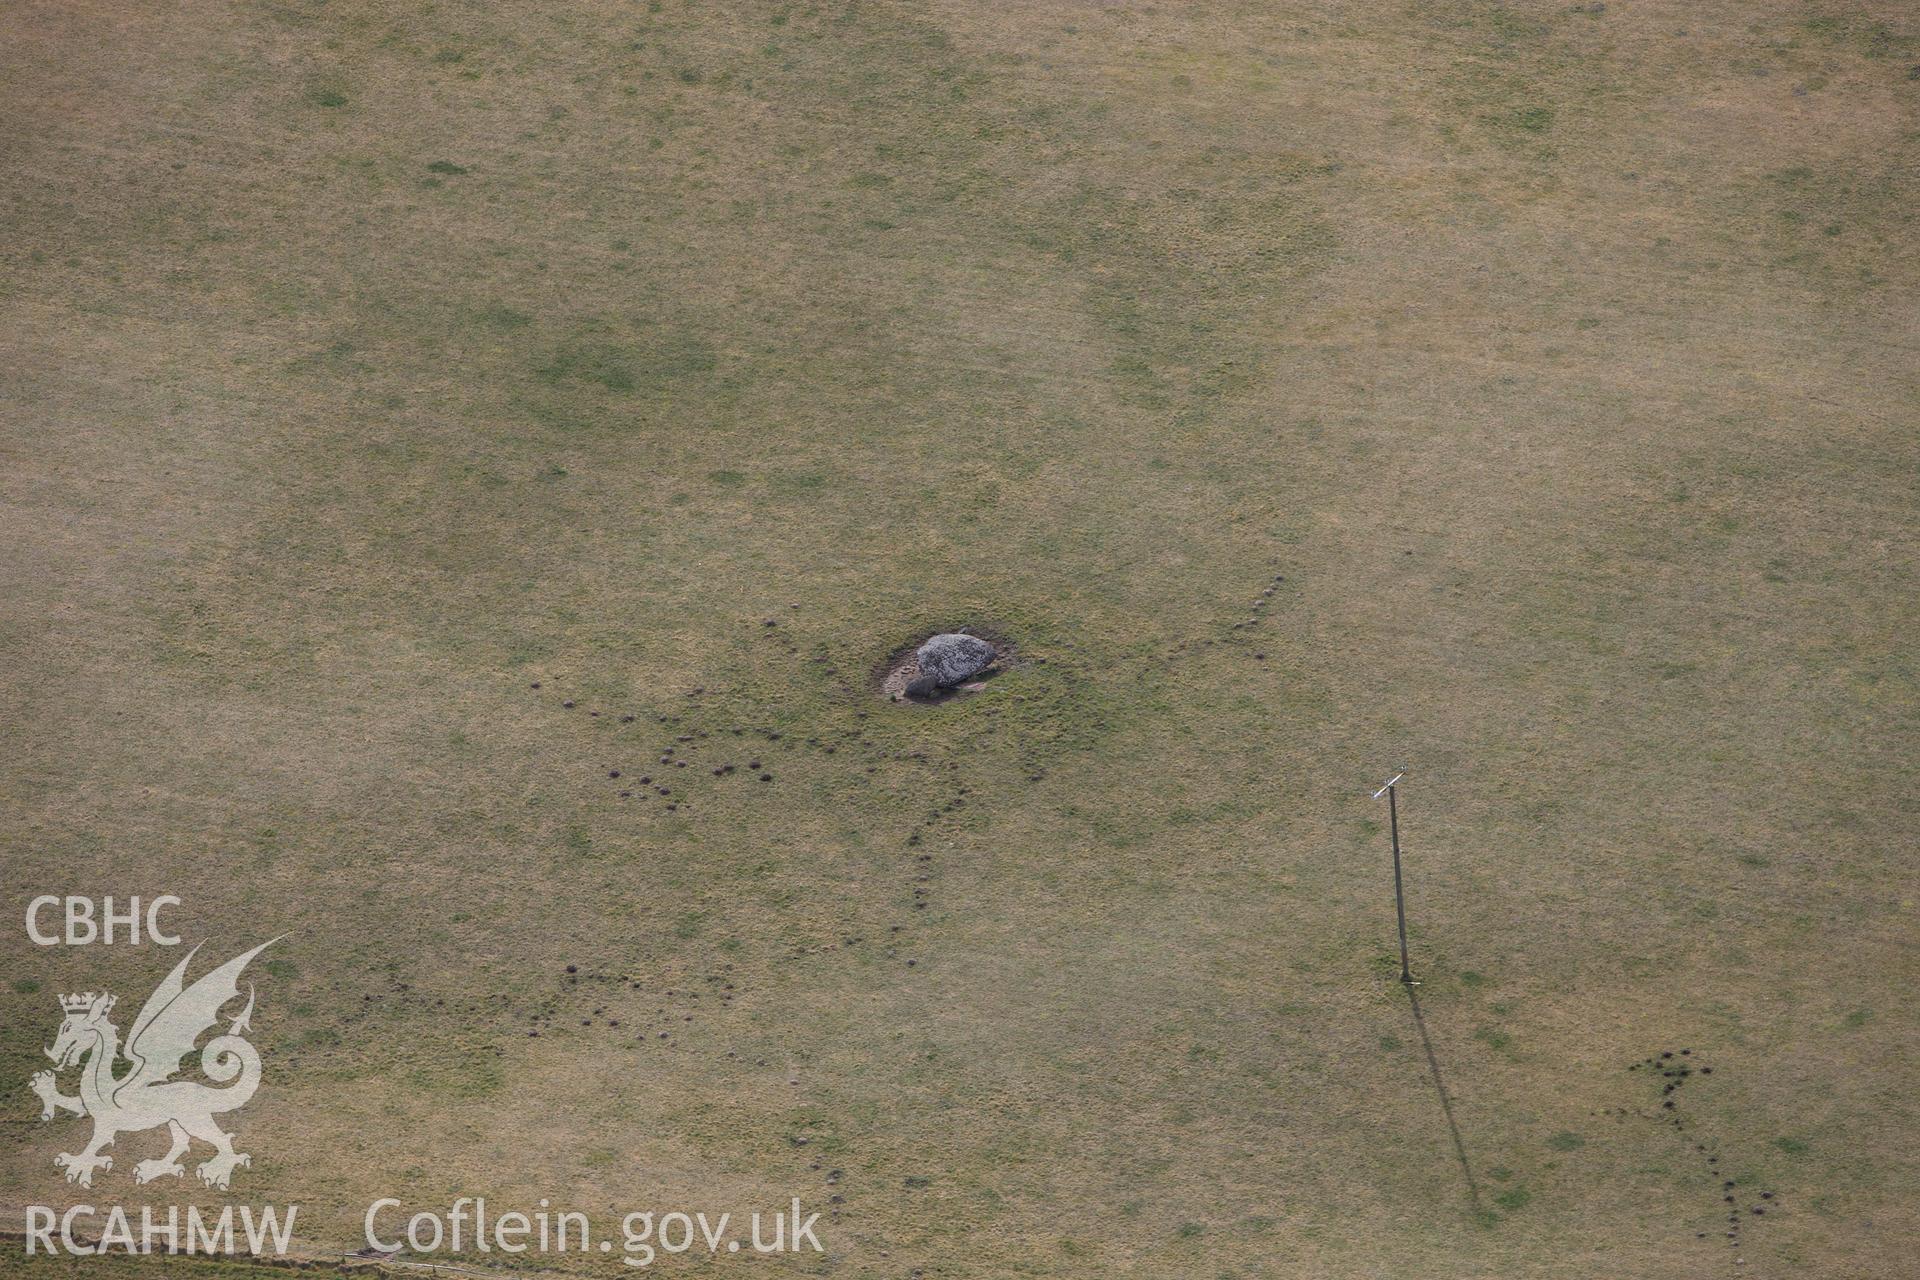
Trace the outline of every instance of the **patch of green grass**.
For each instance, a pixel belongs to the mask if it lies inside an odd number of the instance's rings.
[[[1474,1032],[1472,1037],[1497,1051],[1504,1052],[1511,1046],[1512,1038],[1510,1034],[1498,1028],[1487,1026],[1480,1026]]]
[[[1528,132],[1543,133],[1553,124],[1555,113],[1551,107],[1536,105],[1520,109],[1512,119],[1515,126]]]

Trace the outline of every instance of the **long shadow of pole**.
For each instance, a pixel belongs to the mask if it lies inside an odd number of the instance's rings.
[[[1425,1023],[1416,988],[1409,983],[1403,987],[1408,997],[1415,1024],[1422,1042],[1430,1072],[1450,1135],[1455,1154],[1465,1180],[1471,1205],[1476,1213],[1480,1209],[1478,1188],[1460,1130],[1456,1121],[1450,1097]]]

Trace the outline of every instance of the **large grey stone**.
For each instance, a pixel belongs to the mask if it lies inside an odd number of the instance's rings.
[[[932,637],[919,648],[916,657],[921,676],[932,677],[938,686],[955,685],[973,677],[991,665],[996,655],[994,647],[983,639],[960,633],[944,633]]]

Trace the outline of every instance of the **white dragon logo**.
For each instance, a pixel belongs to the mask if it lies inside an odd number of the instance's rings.
[[[198,1166],[198,1176],[208,1187],[227,1189],[234,1168],[250,1164],[250,1157],[234,1150],[231,1137],[215,1124],[213,1116],[241,1108],[255,1093],[262,1073],[259,1053],[240,1033],[248,1031],[255,998],[250,984],[246,1006],[224,1035],[214,1037],[200,1051],[203,1074],[226,1087],[216,1088],[194,1081],[169,1081],[202,1033],[217,1023],[220,1009],[239,994],[238,975],[272,940],[241,955],[186,986],[183,978],[198,946],[161,983],[141,1008],[122,1051],[117,1027],[107,1019],[117,999],[108,993],[63,995],[60,1001],[65,1017],[53,1045],[45,1051],[59,1071],[83,1062],[77,1098],[59,1093],[55,1071],[41,1070],[29,1083],[42,1102],[41,1121],[50,1121],[59,1110],[93,1118],[92,1139],[81,1153],[55,1156],[68,1181],[91,1187],[95,1169],[111,1171],[113,1158],[100,1153],[119,1135],[167,1125],[172,1146],[164,1157],[139,1161],[134,1171],[137,1184],[185,1173],[179,1161],[196,1138],[216,1148],[213,1157]],[[123,1056],[132,1067],[116,1077],[115,1061]]]

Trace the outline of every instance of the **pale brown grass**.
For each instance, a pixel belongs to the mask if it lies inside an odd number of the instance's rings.
[[[291,931],[259,1019],[274,1076],[244,1119],[247,1200],[302,1201],[308,1231],[350,1244],[373,1195],[743,1209],[830,1194],[814,1162],[846,1170],[830,1268],[844,1275],[1646,1276],[1729,1266],[1718,1198],[1687,1150],[1637,1112],[1659,1104],[1627,1062],[1687,1043],[1721,1066],[1688,1112],[1743,1180],[1777,1190],[1782,1210],[1744,1232],[1747,1275],[1891,1276],[1914,1247],[1913,801],[1914,38],[1897,5],[1323,6],[696,6],[665,4],[17,6],[5,22],[4,541],[10,893],[178,891],[215,952]],[[112,983],[131,1002],[165,967],[152,953],[44,953],[10,933],[0,1066],[17,1103],[5,1202],[65,1203],[50,1160],[74,1132],[34,1127],[25,1090],[58,988]],[[928,627],[970,618],[1005,631],[1033,661],[953,706],[892,715],[865,688],[871,665]],[[1421,1000],[1480,1196],[1470,1202],[1417,1033],[1393,976],[1382,817],[1360,788],[1401,763]],[[616,795],[659,773],[689,808]],[[775,781],[707,771],[758,754]],[[1277,573],[1259,624],[1232,629]],[[94,1197],[140,1198],[118,1172]]]

